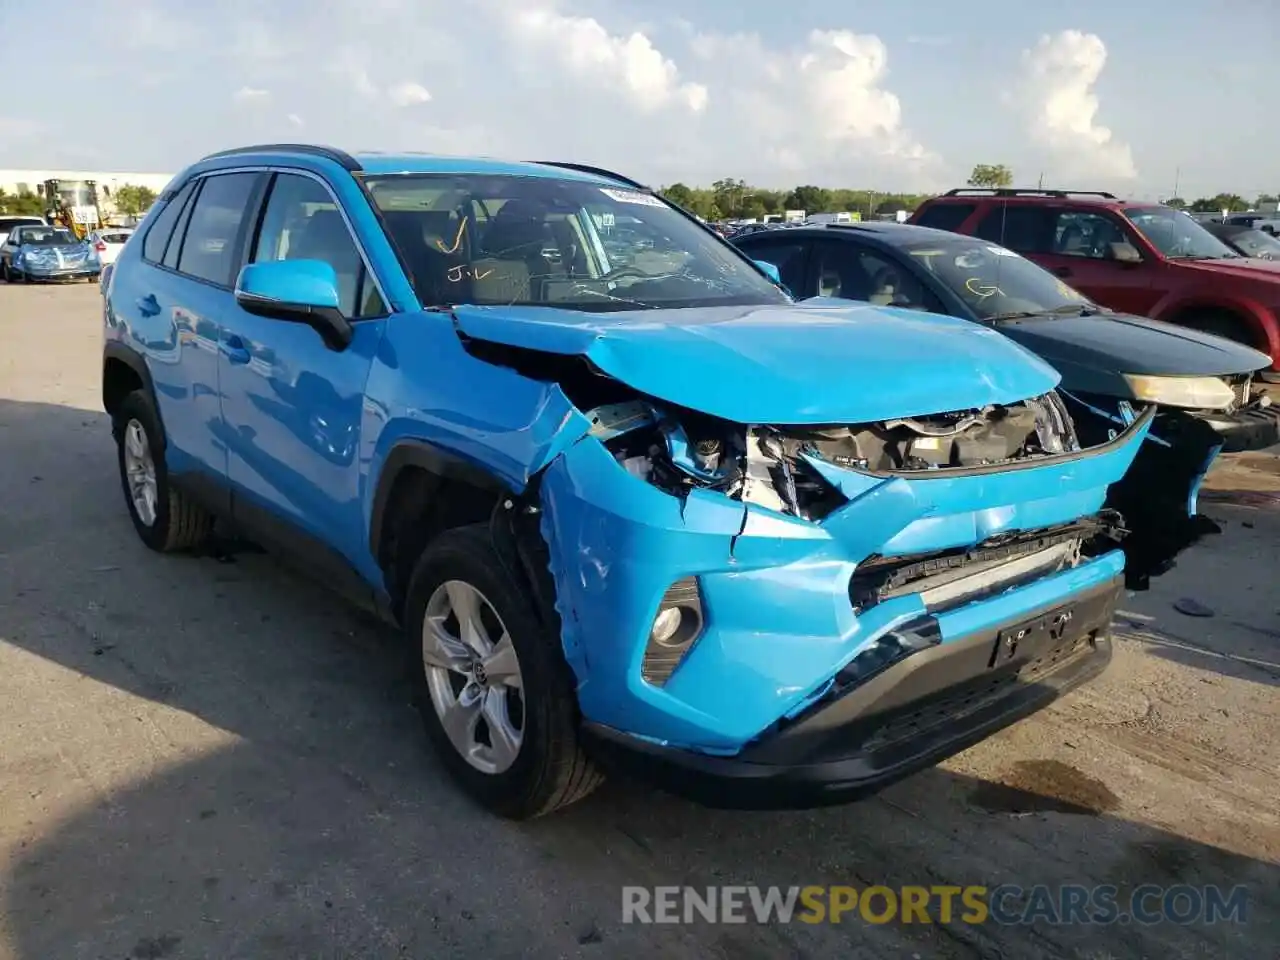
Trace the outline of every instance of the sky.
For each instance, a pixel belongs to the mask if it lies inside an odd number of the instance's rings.
[[[318,141],[351,150],[415,151],[594,163],[654,184],[706,185],[725,176],[773,189],[803,185],[925,192],[960,185],[978,162],[1011,166],[1017,184],[1108,190],[1146,199],[1237,192],[1247,197],[1280,192],[1280,113],[1274,64],[1280,51],[1280,0],[1223,0],[1216,4],[1154,0],[1078,0],[1057,4],[986,0],[697,0],[220,0],[99,0],[68,17],[64,42],[52,47],[40,3],[0,0],[0,61],[7,77],[0,100],[0,167],[174,172],[208,152],[248,143]]]

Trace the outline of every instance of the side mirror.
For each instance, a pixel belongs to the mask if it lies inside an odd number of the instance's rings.
[[[1127,264],[1137,264],[1142,262],[1142,258],[1140,252],[1133,246],[1126,242],[1110,244],[1111,258],[1117,262]]]
[[[777,285],[782,286],[780,273],[776,265],[764,260],[753,260],[754,264]]]
[[[336,271],[325,261],[300,259],[247,264],[238,275],[235,291],[236,301],[241,308],[253,314],[289,322],[303,323],[315,329],[330,348],[341,351],[353,340],[354,330],[340,310]]]

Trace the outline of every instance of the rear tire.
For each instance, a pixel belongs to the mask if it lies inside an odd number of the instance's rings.
[[[582,799],[604,780],[582,751],[578,737],[579,720],[572,676],[561,651],[559,638],[545,628],[522,585],[514,580],[490,535],[488,523],[448,530],[429,545],[418,562],[407,590],[404,619],[407,650],[419,708],[431,745],[454,780],[479,804],[499,816],[519,820],[537,817]],[[467,624],[479,625],[478,631],[465,628]]]
[[[127,508],[140,539],[152,550],[165,553],[194,549],[204,544],[211,536],[214,517],[183,493],[171,485],[164,457],[158,413],[150,396],[142,390],[136,390],[125,397],[114,416],[113,430],[117,443],[119,470]]]

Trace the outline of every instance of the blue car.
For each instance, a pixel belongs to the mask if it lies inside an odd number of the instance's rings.
[[[997,332],[960,320],[839,301],[793,302],[770,267],[755,263],[688,214],[626,177],[577,164],[350,154],[320,146],[266,145],[210,155],[177,175],[115,263],[104,298],[103,402],[112,419],[126,504],[140,539],[157,552],[200,548],[219,517],[401,628],[429,740],[458,784],[495,814],[520,819],[543,814],[588,794],[609,770],[637,772],[662,787],[719,807],[797,807],[852,799],[966,748],[1100,673],[1111,655],[1110,622],[1124,584],[1123,518],[1103,506],[1108,489],[1128,471],[1155,413],[1140,406],[1100,444],[1080,444],[1049,365]],[[618,229],[654,242],[619,242]]]
[[[13,227],[0,247],[0,279],[5,282],[67,280],[86,280],[96,283],[103,269],[97,253],[87,240],[82,240],[66,228],[39,224]]]

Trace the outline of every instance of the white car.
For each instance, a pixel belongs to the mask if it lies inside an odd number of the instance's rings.
[[[89,235],[89,242],[97,252],[100,261],[104,267],[113,263],[134,231],[132,227],[109,227],[93,232]]]
[[[11,230],[19,226],[48,226],[47,222],[43,217],[35,216],[9,215],[0,215],[0,243],[4,242]]]

